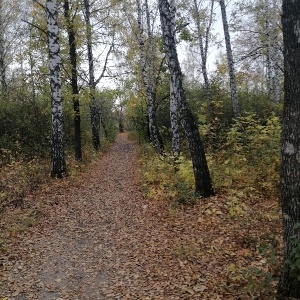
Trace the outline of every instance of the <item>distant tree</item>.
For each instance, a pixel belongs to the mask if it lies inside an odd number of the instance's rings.
[[[256,0],[252,1],[250,6],[248,0],[238,0],[235,4],[232,10],[232,29],[235,33],[234,41],[235,53],[235,61],[239,68],[240,72],[247,74],[246,79],[247,85],[250,89],[253,88],[258,89],[263,93],[267,92],[271,101],[277,103],[280,101],[283,78],[282,30],[280,22],[282,0]]]
[[[279,65],[279,60],[280,56],[279,51],[279,44],[278,40],[279,34],[279,27],[277,23],[277,14],[278,16],[277,7],[277,0],[272,0],[272,4],[269,0],[265,0],[264,7],[265,26],[266,44],[266,62],[267,82],[267,86],[270,99],[275,103],[279,103],[280,99]]]
[[[299,256],[300,232],[300,154],[300,124],[299,120],[300,112],[300,57],[299,53],[300,45],[300,1],[295,1],[283,0],[283,11],[282,20],[284,51],[284,107],[282,131],[281,154],[281,171],[280,175],[281,189],[281,200],[283,221],[284,257],[285,262],[279,283],[278,292],[282,300],[290,297],[300,299],[300,260]]]
[[[235,76],[234,63],[230,39],[229,28],[228,24],[226,11],[225,0],[220,0],[219,3],[220,3],[222,18],[224,33],[226,49],[227,57],[229,72],[230,84],[231,100],[233,109],[234,117],[236,118],[240,116],[240,108],[238,100]]]
[[[172,83],[171,86],[171,93],[175,93],[178,103],[179,114],[189,146],[192,161],[195,180],[195,194],[204,197],[208,197],[214,194],[211,182],[210,174],[208,168],[204,150],[198,128],[186,98],[185,92],[183,86],[183,78],[178,58],[174,33],[174,15],[170,9],[170,5],[168,0],[159,0],[159,7],[163,40],[166,57]]]
[[[74,25],[74,17],[71,16],[69,0],[64,0],[64,15],[66,23],[67,30],[68,36],[69,54],[69,58],[71,66],[71,82],[73,103],[74,115],[74,129],[75,135],[74,139],[75,143],[75,158],[78,162],[82,160],[81,137],[81,127],[80,125],[81,121],[80,116],[79,93],[78,81],[77,60],[77,50],[76,37],[76,33]]]
[[[208,103],[211,108],[212,104],[212,97],[210,84],[208,76],[207,63],[208,47],[209,43],[209,39],[211,32],[211,28],[213,20],[214,4],[214,0],[210,0],[210,7],[208,11],[208,20],[206,25],[205,20],[202,20],[200,13],[200,6],[203,1],[198,2],[198,0],[194,0],[194,7],[193,5],[194,13],[194,17],[196,25],[196,32],[198,43],[200,49],[201,63],[201,69],[204,81],[206,95]]]
[[[138,27],[138,37],[140,53],[140,65],[144,88],[145,88],[147,97],[148,117],[150,138],[151,142],[158,153],[162,154],[164,149],[163,143],[158,127],[156,115],[156,101],[155,97],[154,74],[154,60],[153,37],[152,30],[150,22],[150,13],[149,8],[148,1],[146,0],[145,3],[147,34],[146,36],[149,47],[148,51],[148,55],[146,56],[145,40],[144,31],[144,25],[142,21],[142,11],[141,0],[136,0],[137,6],[138,17],[137,21]]]
[[[46,0],[47,28],[47,33],[49,53],[50,88],[51,92],[52,123],[52,143],[51,166],[51,177],[62,177],[66,172],[66,167],[64,149],[64,138],[63,113],[61,83],[61,69],[60,71],[61,64],[58,21],[58,12],[56,0]]]
[[[92,128],[92,137],[94,149],[96,150],[100,149],[101,144],[100,137],[101,113],[101,107],[97,104],[95,96],[96,83],[95,82],[95,73],[93,53],[92,28],[91,21],[90,0],[84,0],[84,11],[86,26],[86,32],[87,50],[88,54],[89,74],[89,81],[90,97],[91,101],[90,106],[91,124]]]
[[[114,37],[115,35],[114,24],[109,24],[112,28],[112,40],[106,55],[101,73],[96,80],[95,73],[95,63],[93,50],[93,46],[96,42],[93,37],[92,12],[107,11],[106,3],[98,3],[99,5],[103,4],[103,8],[96,8],[92,11],[91,6],[90,0],[84,0],[83,3],[85,23],[86,23],[86,37],[87,51],[89,70],[89,78],[88,82],[90,94],[90,113],[91,119],[92,135],[93,145],[95,150],[99,150],[101,145],[100,133],[101,123],[103,126],[102,115],[102,109],[96,98],[96,89],[97,85],[104,76],[107,69],[107,65],[109,56],[112,52],[114,48]],[[97,20],[98,23],[102,23],[103,19],[108,18],[109,14],[108,12],[101,21]],[[97,2],[92,2],[93,4],[97,4]],[[108,32],[105,33],[108,34]]]
[[[178,99],[177,94],[173,92],[175,89],[174,84],[175,86],[176,82],[173,82],[174,77],[171,76],[170,81],[170,116],[172,135],[172,153],[176,161],[180,154],[180,122],[178,112]],[[172,34],[175,38],[176,32],[176,5],[175,0],[170,0],[170,7],[171,19],[172,23],[171,26]]]
[[[0,3],[0,72],[1,94],[3,99],[7,99],[9,92],[8,81],[9,67],[16,61],[16,57],[18,57],[18,49],[23,49],[20,42],[24,43],[27,38],[23,32],[25,31],[23,27],[24,23],[21,21],[22,15],[25,9],[23,9],[22,5],[26,6],[29,4],[22,1],[17,1],[1,0]]]

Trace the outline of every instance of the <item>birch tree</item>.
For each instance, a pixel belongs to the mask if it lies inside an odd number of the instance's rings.
[[[276,0],[272,0],[272,5],[273,27],[273,53],[274,73],[274,102],[278,104],[280,100],[280,89],[279,72],[280,74],[279,61],[280,56],[279,51],[279,43],[278,38],[279,32],[278,34],[279,28],[281,26],[278,26],[277,21],[277,4]]]
[[[64,149],[64,139],[63,116],[62,96],[61,85],[61,69],[60,71],[61,64],[58,21],[58,13],[56,0],[47,0],[46,3],[47,27],[47,33],[49,52],[49,60],[50,82],[51,99],[52,117],[52,144],[51,167],[51,177],[62,177],[66,172],[66,167]]]
[[[77,62],[77,51],[76,36],[76,32],[74,26],[74,17],[76,16],[71,16],[69,0],[64,0],[64,15],[66,23],[67,30],[68,36],[69,54],[69,58],[71,66],[71,82],[73,103],[74,115],[74,129],[75,137],[74,135],[75,147],[75,158],[78,162],[82,160],[81,137],[81,124],[80,126],[81,120],[80,116],[79,95],[78,79]]]
[[[265,11],[264,11],[266,18],[265,24],[266,38],[266,67],[267,81],[267,85],[268,93],[271,100],[272,98],[274,93],[273,92],[273,70],[272,65],[273,67],[272,57],[271,52],[272,54],[271,39],[271,29],[270,18],[271,20],[270,11],[270,4],[269,0],[265,0]]]
[[[280,99],[280,83],[279,78],[280,74],[280,70],[279,63],[280,65],[279,42],[278,38],[279,34],[278,29],[279,27],[277,23],[277,0],[272,0],[271,4],[269,0],[265,0],[265,4],[266,32],[266,63],[267,83],[268,93],[271,100],[276,103],[279,103]]]
[[[219,3],[220,3],[222,18],[223,27],[225,40],[227,58],[228,64],[229,74],[230,84],[230,88],[231,100],[233,109],[234,117],[236,118],[240,116],[240,108],[237,95],[236,83],[235,76],[234,63],[231,46],[229,30],[227,18],[226,9],[224,0],[220,0]]]
[[[239,0],[235,5],[232,12],[232,29],[235,33],[235,42],[236,65],[238,64],[240,69],[249,74],[251,73],[256,75],[259,82],[251,81],[251,77],[248,77],[247,82],[248,87],[260,88],[262,93],[267,92],[271,101],[275,103],[280,102],[283,73],[282,38],[282,34],[280,22],[281,8],[281,0],[255,0],[249,6],[249,1],[243,0]]]
[[[175,158],[175,160],[179,157],[180,153],[180,145],[179,130],[180,132],[179,122],[180,122],[178,114],[178,101],[177,96],[179,96],[175,93],[174,93],[176,82],[173,81],[174,77],[171,76],[170,81],[170,119],[171,123],[172,139],[172,153]],[[170,0],[171,25],[172,34],[175,38],[176,34],[176,7],[175,0]]]
[[[1,82],[2,94],[4,99],[6,98],[7,92],[6,73],[5,51],[4,28],[5,30],[4,19],[4,12],[3,3],[4,2],[0,1],[0,27],[1,25],[0,34],[0,66]]]
[[[91,9],[90,0],[84,0],[83,2],[85,22],[86,24],[86,36],[87,52],[89,71],[89,78],[88,82],[90,95],[90,113],[91,119],[92,135],[93,145],[95,150],[99,150],[101,146],[100,131],[102,120],[102,109],[100,104],[96,98],[96,89],[97,85],[104,76],[107,71],[107,66],[109,57],[112,52],[114,48],[114,26],[112,23],[111,27],[113,28],[112,33],[111,42],[109,48],[106,53],[104,60],[104,64],[102,68],[101,73],[96,80],[95,73],[95,62],[93,48],[93,44],[96,42],[93,39],[93,33],[92,14]],[[94,11],[106,11],[106,8],[100,8],[98,9],[94,9]],[[109,17],[109,13],[107,13],[104,19]],[[96,21],[99,23],[104,20]]]
[[[208,197],[214,194],[211,181],[204,150],[197,126],[186,98],[185,92],[183,86],[183,78],[178,58],[174,33],[173,26],[174,22],[173,17],[168,0],[159,0],[159,7],[163,40],[167,62],[173,84],[171,84],[172,91],[170,92],[175,94],[178,102],[179,114],[185,133],[187,139],[192,160],[195,182],[195,193],[197,196]]]
[[[22,15],[22,3],[15,1],[1,0],[0,3],[0,73],[1,93],[4,100],[7,100],[9,92],[8,83],[8,79],[9,67],[16,61],[16,57],[19,49],[24,41],[28,38],[23,34],[24,30],[24,25],[21,21]]]
[[[145,50],[144,32],[142,20],[142,9],[140,0],[136,1],[137,6],[138,20],[137,18],[138,28],[138,37],[140,53],[140,65],[144,88],[145,88],[147,97],[148,117],[150,138],[151,142],[158,153],[162,154],[164,149],[163,143],[160,135],[157,123],[156,116],[156,106],[154,84],[154,59],[153,38],[150,21],[150,14],[148,2],[149,1],[145,0],[146,21],[147,27],[147,37],[149,46],[148,55],[148,63],[147,65],[146,48]]]
[[[299,84],[300,76],[300,58],[299,54],[300,42],[300,1],[293,1],[283,0],[283,11],[282,20],[284,51],[284,106],[281,147],[281,171],[280,175],[281,189],[281,199],[283,222],[284,258],[285,262],[279,283],[278,290],[279,296],[283,299],[290,297],[300,299],[300,282],[299,278],[300,274],[299,260],[300,228],[300,183],[299,179],[300,175],[300,126],[299,122],[300,108],[300,88]]]
[[[194,17],[196,25],[196,29],[197,39],[200,51],[201,61],[201,68],[206,94],[207,100],[210,108],[212,105],[212,98],[210,84],[208,76],[207,64],[207,60],[209,40],[213,18],[214,4],[214,0],[210,0],[210,6],[208,12],[208,20],[205,24],[205,20],[201,20],[200,11],[200,5],[202,4],[202,0],[199,4],[197,0],[194,0],[194,4],[193,8],[194,12]]]
[[[95,150],[99,150],[101,145],[100,136],[101,112],[101,107],[97,103],[95,93],[96,84],[95,83],[95,74],[94,63],[92,43],[92,34],[90,4],[90,0],[84,0],[85,19],[86,25],[86,35],[87,49],[88,57],[89,73],[89,77],[90,103],[90,113],[91,121],[92,135],[93,145]]]

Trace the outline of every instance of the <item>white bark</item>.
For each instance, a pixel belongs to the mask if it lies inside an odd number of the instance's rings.
[[[189,146],[193,167],[195,182],[195,194],[200,196],[207,197],[214,194],[212,186],[204,150],[199,133],[198,128],[186,98],[185,92],[183,86],[183,78],[178,58],[173,25],[175,20],[171,20],[174,16],[171,9],[168,0],[159,0],[159,7],[164,46],[167,62],[171,77],[172,85],[173,83],[172,90],[178,100],[179,114]]]
[[[7,91],[6,76],[6,72],[5,53],[5,45],[4,32],[5,28],[3,14],[4,16],[3,5],[2,1],[0,1],[0,77],[2,94],[2,98],[5,99],[7,98]]]
[[[60,68],[61,62],[60,54],[59,35],[58,22],[57,24],[58,14],[56,0],[47,0],[46,4],[47,22],[47,30],[49,53],[49,60],[50,82],[51,96],[52,118],[52,145],[51,168],[51,175],[57,177],[62,177],[66,170],[64,151],[64,139],[63,116],[62,96],[61,85],[61,72]]]
[[[233,109],[234,117],[236,118],[240,116],[240,109],[238,100],[237,95],[236,83],[235,78],[234,62],[232,52],[230,38],[228,23],[227,19],[225,3],[224,0],[220,0],[219,3],[220,3],[222,18],[224,33],[226,48],[227,58],[229,71],[230,85],[231,98]]]
[[[265,25],[266,35],[266,63],[267,83],[268,93],[271,100],[274,100],[273,83],[273,69],[272,52],[271,39],[271,26],[270,5],[270,0],[265,0],[265,11],[266,21]]]
[[[273,55],[274,75],[274,102],[278,104],[280,101],[280,93],[279,68],[279,60],[280,54],[279,56],[278,36],[278,31],[277,18],[276,0],[273,0],[272,14],[273,16]]]
[[[207,100],[210,107],[212,103],[212,99],[209,78],[208,80],[207,63],[208,46],[209,40],[209,36],[212,23],[212,18],[214,7],[214,0],[211,1],[211,4],[208,24],[206,28],[206,30],[203,30],[203,26],[201,23],[199,8],[199,6],[197,2],[197,0],[194,0],[195,19],[197,30],[197,37],[200,50],[201,60],[201,68],[205,86]],[[205,32],[204,37],[203,35],[203,31],[206,31]]]
[[[95,80],[95,74],[93,54],[92,41],[91,13],[90,10],[90,0],[84,0],[85,19],[86,25],[86,37],[88,57],[89,69],[89,78],[90,100],[90,112],[91,122],[92,134],[93,146],[95,150],[99,150],[101,146],[100,131],[101,109],[96,103],[95,92],[96,85]]]
[[[175,82],[174,83],[171,76],[170,81],[170,116],[172,135],[172,152],[176,159],[180,154],[180,145],[179,132],[180,128],[179,126],[178,105],[178,99],[176,91]],[[175,0],[170,0],[171,25],[172,34],[175,36],[176,32],[176,7]]]
[[[142,78],[144,87],[146,91],[147,100],[148,106],[148,115],[150,138],[152,143],[157,152],[161,154],[163,153],[163,146],[162,142],[157,125],[156,114],[154,83],[154,68],[153,43],[153,39],[150,22],[150,15],[149,8],[147,0],[145,2],[146,14],[147,28],[147,32],[149,44],[149,49],[148,62],[149,70],[147,67],[146,49],[145,45],[144,36],[144,31],[142,19],[142,11],[141,4],[140,0],[135,1],[137,5],[138,19],[138,38],[140,53],[140,65]],[[149,72],[149,78],[148,75],[148,70]]]

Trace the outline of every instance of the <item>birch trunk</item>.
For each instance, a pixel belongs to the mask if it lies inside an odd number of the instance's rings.
[[[265,25],[266,35],[266,65],[267,81],[267,85],[269,97],[271,101],[274,101],[273,80],[273,66],[272,57],[271,36],[271,25],[270,27],[271,22],[270,9],[270,5],[269,0],[265,0],[265,11],[266,21]]]
[[[227,58],[229,71],[230,85],[231,98],[233,109],[234,117],[237,118],[240,116],[240,108],[237,96],[236,82],[235,79],[234,62],[232,52],[230,38],[229,29],[227,20],[226,9],[224,0],[220,0],[219,3],[220,3],[222,18],[224,33],[226,48]]]
[[[173,77],[171,77],[170,82],[170,116],[172,135],[172,153],[175,158],[175,163],[180,154],[180,140],[179,131],[180,133],[178,110],[178,102],[175,85],[175,82],[172,81]],[[170,0],[171,25],[172,34],[175,38],[176,30],[176,7],[175,2],[174,0]]]
[[[5,49],[4,30],[5,26],[4,25],[4,20],[3,15],[4,13],[3,8],[3,4],[1,0],[0,2],[0,48],[0,77],[2,93],[2,97],[4,100],[7,99],[7,90],[6,73],[5,54]]]
[[[93,54],[92,43],[92,31],[90,14],[91,16],[90,9],[90,0],[84,0],[85,17],[86,27],[87,50],[88,54],[89,72],[89,78],[90,100],[90,113],[91,119],[92,135],[93,145],[95,150],[99,150],[101,146],[100,134],[101,112],[101,108],[97,105],[95,95],[95,90],[96,86],[95,81],[95,75]]]
[[[32,28],[30,25],[29,32],[29,56],[30,74],[30,82],[31,86],[32,100],[34,102],[36,98],[36,90],[35,85],[36,83],[34,79],[34,58],[32,54]]]
[[[171,77],[172,82],[174,83],[173,88],[173,92],[178,98],[179,115],[187,138],[191,155],[195,180],[195,194],[198,196],[207,197],[213,195],[214,193],[208,168],[204,150],[200,137],[197,125],[193,116],[186,98],[185,92],[183,88],[183,78],[178,58],[174,33],[172,22],[172,18],[173,18],[168,0],[159,0],[159,7],[164,47],[166,54],[167,62]]]
[[[64,14],[67,25],[68,40],[69,48],[69,58],[71,66],[71,82],[73,103],[74,117],[74,124],[75,156],[75,160],[82,161],[82,156],[81,135],[81,125],[80,127],[81,120],[80,116],[79,95],[78,81],[77,62],[77,49],[76,42],[74,25],[72,19],[71,21],[70,13],[69,0],[64,0]]]
[[[300,57],[299,53],[300,45],[300,1],[295,1],[283,0],[282,26],[283,30],[284,58],[284,105],[281,150],[281,171],[280,175],[281,189],[281,199],[283,222],[284,260],[290,259],[296,269],[295,276],[291,276],[291,264],[284,265],[279,283],[278,292],[280,299],[285,299],[289,297],[300,299],[300,282],[298,278],[300,274],[299,259],[292,251],[295,247],[299,247],[300,229],[294,229],[294,225],[300,223],[300,125],[299,121],[300,117]],[[299,243],[294,244],[291,238],[294,234]]]
[[[62,177],[66,172],[66,167],[64,151],[64,139],[63,116],[61,85],[61,73],[60,68],[61,62],[60,53],[59,36],[58,21],[57,23],[58,16],[58,12],[56,4],[56,0],[47,0],[46,3],[47,25],[47,32],[49,52],[49,60],[50,82],[51,97],[52,119],[52,144],[51,167],[51,177]]]
[[[208,41],[209,37],[210,30],[212,22],[212,17],[214,6],[214,0],[211,1],[211,5],[209,21],[208,25],[206,29],[205,35],[203,38],[203,29],[201,25],[201,22],[199,9],[198,5],[197,0],[194,0],[194,5],[197,31],[197,35],[200,51],[201,59],[202,65],[201,63],[201,68],[205,86],[206,96],[210,111],[212,108],[212,98],[210,84],[208,77],[207,66]],[[213,112],[210,112],[210,116],[211,114]],[[203,40],[204,38],[204,42],[203,44]]]
[[[140,63],[141,71],[143,82],[144,87],[146,91],[148,108],[148,117],[150,138],[151,142],[158,153],[162,154],[164,149],[161,137],[158,128],[156,116],[156,109],[154,87],[154,69],[153,62],[154,64],[153,49],[153,40],[150,23],[150,17],[148,4],[147,0],[145,3],[146,7],[146,15],[148,31],[149,51],[149,78],[148,76],[147,67],[146,52],[144,38],[144,33],[142,21],[142,12],[140,0],[137,0],[138,22],[138,37],[140,53]]]
[[[278,32],[277,17],[276,4],[276,0],[273,0],[273,7],[272,11],[273,19],[273,55],[274,75],[274,102],[278,104],[280,101],[280,90],[279,71],[279,55],[278,36]]]

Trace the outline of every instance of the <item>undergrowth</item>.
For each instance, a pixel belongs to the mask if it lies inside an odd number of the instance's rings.
[[[280,123],[278,117],[273,116],[262,125],[256,115],[251,114],[245,117],[239,118],[225,134],[225,144],[217,151],[212,151],[208,146],[207,159],[213,182],[214,188],[218,191],[224,191],[230,195],[232,199],[237,198],[274,196],[278,195],[279,171],[279,161]],[[156,155],[151,145],[143,144],[140,156],[140,161],[143,169],[144,191],[150,198],[187,203],[192,200],[192,193],[194,186],[194,179],[191,161],[183,154],[178,158],[178,171],[175,171],[174,161],[174,157],[167,153],[164,157]]]
[[[168,202],[174,208],[178,209],[184,205],[198,204],[194,207],[205,207],[205,215],[200,216],[200,220],[207,218],[208,223],[210,218],[219,218],[224,227],[231,222],[235,223],[241,232],[239,241],[233,241],[239,250],[236,261],[232,262],[225,271],[228,281],[227,285],[219,288],[225,291],[238,287],[250,299],[276,299],[276,286],[280,270],[282,247],[280,236],[280,217],[278,205],[279,161],[280,137],[280,122],[278,117],[272,115],[267,121],[263,122],[254,114],[250,114],[240,118],[222,135],[223,144],[217,150],[210,145],[206,145],[207,158],[215,191],[221,203],[214,199],[197,199],[193,196],[194,180],[191,162],[183,153],[180,157],[178,165],[174,166],[174,158],[168,154],[164,157],[157,155],[150,145],[142,144],[140,155],[143,183],[143,190],[145,195],[155,200]],[[227,231],[235,230],[228,225]],[[229,257],[237,255],[231,251]]]
[[[0,168],[0,252],[5,249],[7,239],[13,238],[22,232],[33,226],[46,216],[45,211],[48,205],[53,205],[53,202],[49,202],[42,197],[37,197],[35,202],[29,201],[31,194],[38,190],[46,193],[51,189],[55,189],[57,184],[67,184],[80,174],[87,171],[95,160],[108,150],[110,143],[109,141],[104,140],[102,146],[101,152],[95,152],[91,146],[83,148],[83,156],[84,160],[81,162],[76,161],[71,153],[66,153],[67,167],[67,176],[63,179],[52,179],[50,176],[50,160],[39,158],[28,159],[20,156],[16,158],[11,155],[9,157],[9,163],[7,163]]]
[[[176,206],[179,205],[184,205],[195,201],[193,194],[193,175],[190,171],[191,165],[189,161],[185,160],[183,156],[179,156],[175,165],[174,158],[171,154],[165,153],[165,156],[158,156],[150,145],[143,144],[140,156],[140,163],[143,167],[143,191],[145,195],[150,198],[162,201],[166,201],[171,204]]]

